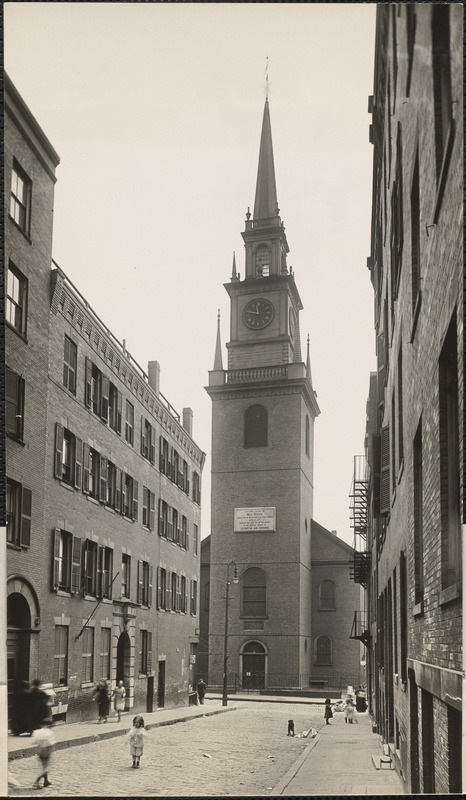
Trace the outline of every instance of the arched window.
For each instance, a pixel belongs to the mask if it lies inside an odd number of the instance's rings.
[[[268,443],[268,417],[266,409],[261,405],[252,405],[246,410],[244,420],[244,447],[266,447]]]
[[[262,245],[257,248],[256,253],[255,261],[256,269],[256,275],[264,277],[268,276],[270,273],[270,251],[266,246]]]
[[[325,635],[320,635],[317,639],[315,643],[315,656],[314,663],[317,665],[327,665],[327,666],[332,664],[332,646],[331,641],[329,637]]]
[[[335,610],[336,606],[335,597],[335,584],[330,580],[325,580],[320,584],[319,591],[319,608],[322,610]]]
[[[265,619],[266,615],[266,577],[264,571],[258,568],[249,568],[244,574],[242,580],[242,617]]]
[[[308,456],[310,455],[310,426],[309,417],[310,416],[306,415],[305,430],[305,451]]]

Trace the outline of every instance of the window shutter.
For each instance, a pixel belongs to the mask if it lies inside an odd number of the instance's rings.
[[[102,598],[103,596],[103,570],[104,550],[104,546],[98,546],[97,559],[97,597]]]
[[[174,447],[170,448],[171,455],[170,468],[170,477],[172,481],[176,481],[175,460],[175,452]]]
[[[167,506],[167,539],[171,541],[173,541],[173,510],[171,506]]]
[[[165,599],[165,608],[168,610],[172,609],[171,608],[171,572],[167,572],[166,580]]]
[[[85,405],[90,408],[92,404],[92,363],[86,356],[85,365]]]
[[[147,456],[147,447],[145,435],[145,421],[143,416],[141,416],[141,453],[143,456]]]
[[[121,435],[122,427],[122,395],[120,391],[117,391],[117,400],[116,423],[116,430],[119,435]]]
[[[181,576],[177,575],[176,578],[176,611],[180,613],[181,607]]]
[[[149,491],[149,526],[150,530],[154,530],[155,524],[155,498],[154,493]]]
[[[101,404],[100,415],[103,420],[108,423],[109,411],[109,404],[110,382],[108,377],[102,374],[101,393]]]
[[[155,464],[155,430],[153,426],[151,426],[150,431],[150,450],[149,457],[152,464]]]
[[[133,491],[132,514],[132,519],[137,521],[138,515],[138,482],[133,478]]]
[[[90,447],[87,443],[83,443],[83,485],[82,489],[84,494],[89,494],[90,474]]]
[[[153,569],[152,565],[149,565],[148,576],[148,594],[147,603],[148,607],[152,607],[153,582]]]
[[[126,508],[126,501],[127,491],[126,478],[126,474],[122,470],[121,477],[121,513],[125,516]]]
[[[23,487],[22,490],[21,519],[21,527],[20,542],[21,546],[28,547],[30,546],[31,536],[31,522],[32,500],[32,491]]]
[[[56,527],[53,532],[53,551],[52,574],[52,588],[56,590],[59,585],[59,574],[60,556],[60,552],[61,530]]]
[[[142,577],[143,569],[142,564],[140,560],[138,560],[137,567],[137,601],[140,605],[142,602]]]
[[[115,510],[120,514],[122,510],[121,505],[121,493],[122,475],[122,471],[117,466],[115,469]]]
[[[189,542],[190,538],[189,533],[189,520],[186,520],[186,532],[185,545],[184,545],[186,550],[189,550]]]
[[[163,438],[161,435],[159,438],[159,471],[163,473],[165,472],[164,465],[163,443]]]
[[[75,437],[75,467],[74,474],[75,488],[80,489],[82,484],[82,450],[83,444],[81,438]]]
[[[373,511],[374,517],[380,516],[380,499],[381,469],[381,438],[380,434],[374,434],[370,437],[372,456],[372,461],[371,465],[373,477]]]
[[[157,566],[157,608],[160,609],[162,608],[162,596],[161,575],[161,568]]]
[[[63,470],[63,453],[64,431],[64,427],[60,424],[56,422],[55,433],[55,469],[54,474],[56,478],[61,479]]]
[[[163,536],[163,502],[161,498],[159,498],[158,505],[158,532],[159,536]]]
[[[71,577],[71,593],[79,593],[81,584],[81,538],[79,537],[73,536],[72,543],[72,554]]]
[[[378,398],[378,405],[382,404],[384,399],[385,375],[385,350],[384,333],[382,332],[377,337],[377,376]]]
[[[384,516],[388,515],[390,507],[390,443],[389,426],[385,426],[381,432],[381,462],[380,485],[380,515]]]
[[[146,666],[148,676],[152,673],[152,632],[147,630],[147,668]]]
[[[106,503],[107,497],[108,469],[108,460],[105,456],[100,456],[100,502]]]

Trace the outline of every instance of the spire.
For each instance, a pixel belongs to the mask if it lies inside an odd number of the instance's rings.
[[[310,356],[310,337],[308,333],[307,342],[307,350],[306,371],[306,376],[312,388],[312,377],[311,373]]]
[[[233,252],[233,259],[232,272],[231,281],[236,281],[240,280],[240,276],[237,272],[236,265],[235,252]]]
[[[265,219],[278,216],[279,211],[278,206],[276,187],[271,130],[269,107],[268,99],[266,99],[264,109],[261,138],[255,200],[253,219],[256,220]]]
[[[213,366],[214,371],[219,371],[223,370],[222,351],[221,347],[220,330],[220,311],[218,309],[216,346],[215,350],[214,367]]]

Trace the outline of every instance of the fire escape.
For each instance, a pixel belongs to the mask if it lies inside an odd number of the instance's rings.
[[[351,501],[351,526],[354,531],[354,554],[350,561],[350,575],[352,580],[367,589],[370,575],[370,553],[367,547],[368,525],[368,488],[367,465],[366,456],[355,456],[353,479],[350,497]],[[367,612],[359,610],[354,613],[353,625],[350,637],[361,641],[367,646],[369,639],[369,630]]]

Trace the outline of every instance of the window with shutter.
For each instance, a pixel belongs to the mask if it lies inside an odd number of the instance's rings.
[[[52,587],[55,591],[59,588],[60,578],[60,571],[61,551],[60,547],[61,533],[61,529],[55,528],[53,532],[53,544],[52,542],[53,550],[52,573]]]
[[[388,425],[381,430],[381,460],[380,483],[380,516],[386,516],[389,514],[390,506],[390,488],[390,430]]]
[[[147,599],[147,606],[150,607],[152,606],[153,580],[153,567],[150,565],[148,565],[148,576]]]
[[[149,526],[150,530],[154,530],[155,526],[155,497],[153,492],[149,492]]]
[[[100,502],[106,503],[107,499],[107,493],[108,471],[108,458],[101,456],[100,459]]]
[[[60,424],[56,422],[55,431],[55,477],[61,480],[63,471],[63,454],[64,432],[64,427]]]
[[[133,521],[136,521],[138,517],[138,483],[135,479],[131,479],[132,487],[132,517]]]
[[[90,478],[90,447],[87,443],[83,443],[83,484],[82,489],[84,494],[89,494]]]
[[[146,667],[147,675],[150,675],[152,672],[152,632],[147,630],[147,660]]]
[[[73,535],[72,540],[72,556],[71,579],[71,593],[79,593],[81,588],[81,538]]]
[[[102,374],[101,379],[101,394],[100,415],[101,419],[108,423],[109,419],[109,406],[110,386],[110,382],[108,377]]]
[[[5,427],[7,434],[22,440],[23,436],[24,402],[24,379],[7,367],[5,373]]]
[[[165,608],[168,612],[171,608],[171,574],[170,572],[166,575],[165,586]]]
[[[75,454],[74,477],[74,484],[76,489],[81,489],[82,485],[82,450],[83,446],[82,439],[75,437]]]
[[[92,404],[92,363],[86,356],[85,365],[85,405],[90,408]]]
[[[22,547],[29,547],[31,540],[31,525],[32,503],[32,491],[22,486],[22,493],[21,516],[21,534],[20,543]]]
[[[117,466],[115,469],[115,510],[120,514],[122,509],[121,504],[122,496],[121,498],[122,488],[122,471]]]

